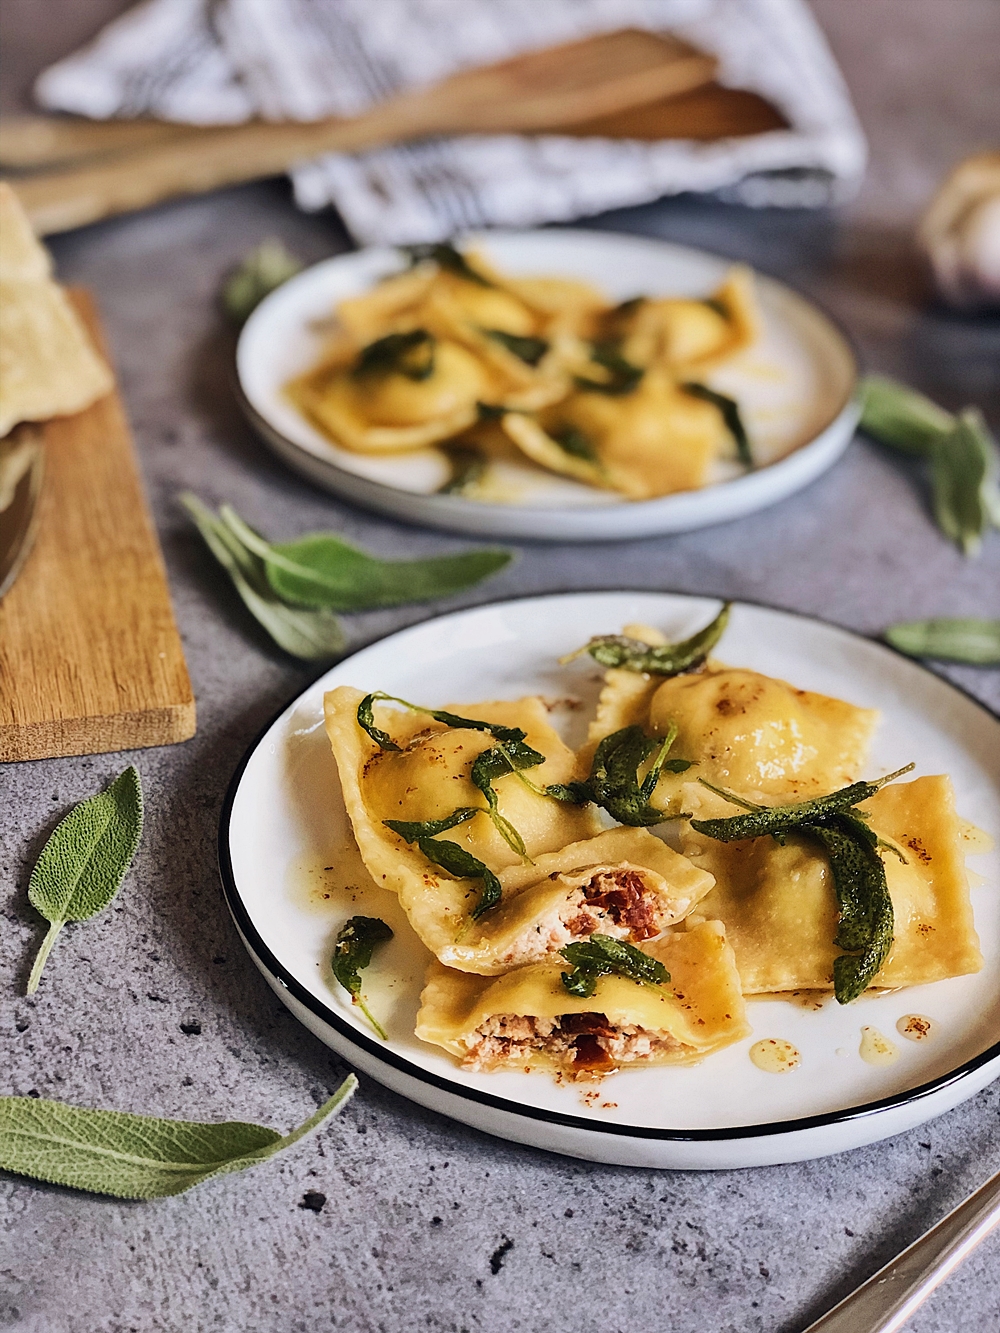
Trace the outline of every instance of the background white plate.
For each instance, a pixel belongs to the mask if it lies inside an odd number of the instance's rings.
[[[448,615],[395,634],[334,667],[290,705],[255,744],[233,780],[220,828],[220,862],[230,908],[254,960],[285,1003],[318,1036],[363,1071],[422,1104],[502,1137],[594,1160],[659,1167],[708,1168],[769,1164],[818,1156],[884,1138],[947,1110],[1000,1074],[1000,853],[972,859],[989,884],[972,892],[986,966],[981,973],[840,1006],[830,1000],[817,1012],[782,1001],[754,1000],[749,1005],[753,1036],[691,1068],[626,1071],[597,1086],[558,1084],[546,1074],[471,1073],[412,1034],[427,953],[410,929],[392,894],[370,886],[350,840],[337,774],[322,724],[322,693],[337,684],[384,690],[433,706],[539,693],[554,700],[576,695],[584,707],[555,709],[551,716],[572,745],[582,740],[601,674],[588,659],[560,668],[557,658],[595,635],[641,619],[679,639],[705,624],[718,603],[669,593],[604,592],[546,596],[485,606]],[[870,767],[871,776],[916,760],[918,774],[951,773],[961,813],[997,837],[1000,832],[1000,720],[946,682],[883,646],[801,616],[737,603],[719,656],[883,712]],[[354,913],[383,916],[397,933],[365,974],[366,995],[390,1032],[388,1044],[379,1042],[330,972],[329,961],[338,928]],[[747,1058],[752,1041],[766,1037],[787,1038],[802,1051],[802,1067],[784,1076],[762,1073]],[[861,1025],[872,1024],[898,1044],[901,1058],[888,1067],[872,1067],[858,1055]],[[918,1046],[897,1036],[895,1021],[909,1012],[928,1014],[939,1024],[934,1038]]]
[[[766,464],[748,475],[731,465],[722,465],[718,484],[649,501],[630,502],[525,464],[499,464],[496,477],[510,503],[489,503],[434,493],[451,475],[443,454],[434,448],[388,458],[365,457],[334,445],[284,397],[285,384],[317,362],[323,343],[322,327],[341,300],[364,290],[405,263],[395,249],[371,249],[332,258],[302,272],[267,297],[247,320],[237,347],[237,370],[244,409],[264,440],[293,468],[328,490],[383,513],[455,531],[550,540],[620,539],[680,531],[732,519],[780,500],[813,481],[839,457],[852,436],[860,412],[852,397],[857,379],[856,358],[842,333],[812,304],[778,281],[758,275],[757,288],[764,333],[755,345],[704,377],[713,387],[738,399],[756,457]],[[732,261],[694,249],[645,238],[573,229],[549,229],[525,232],[491,232],[464,237],[462,243],[481,248],[500,269],[515,275],[548,274],[578,277],[594,283],[616,301],[639,294],[708,296],[720,284]]]

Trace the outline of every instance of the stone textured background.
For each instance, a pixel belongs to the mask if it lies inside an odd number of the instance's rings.
[[[0,1325],[26,1333],[106,1333],[235,1329],[266,1333],[549,1330],[553,1333],[795,1333],[956,1204],[998,1165],[1000,1093],[996,1084],[948,1115],[895,1140],[828,1160],[747,1172],[669,1174],[594,1166],[514,1146],[472,1132],[401,1100],[368,1079],[343,1117],[284,1158],[167,1201],[131,1205],[1,1177]],[[348,247],[335,217],[297,215],[280,181],[178,203],[58,238],[53,245],[62,278],[94,288],[109,332],[160,533],[199,708],[198,737],[179,748],[10,766],[0,771],[0,871],[3,875],[0,1010],[1,1090],[180,1117],[253,1119],[287,1130],[327,1096],[346,1070],[278,1004],[242,950],[222,903],[214,860],[217,816],[230,773],[261,725],[314,675],[271,648],[237,605],[173,500],[182,486],[233,505],[269,535],[335,527],[383,554],[415,555],[460,548],[463,542],[352,511],[285,472],[241,422],[230,391],[232,343],[214,304],[221,275],[258,240],[274,234],[309,261]],[[595,225],[689,242],[752,262],[822,301],[850,330],[868,367],[903,376],[951,407],[976,400],[1000,426],[1000,321],[961,319],[929,304],[907,234],[940,173],[963,154],[1000,141],[1000,7],[991,0],[815,0],[872,140],[873,162],[862,196],[842,213],[753,213],[683,198],[602,218]],[[935,532],[917,471],[860,439],[832,472],[800,496],[751,518],[695,534],[607,547],[525,546],[515,567],[452,606],[533,591],[624,585],[753,598],[875,634],[893,620],[931,614],[1000,614],[1000,538],[993,536],[978,562],[966,562]],[[19,998],[42,927],[24,898],[31,863],[58,817],[134,759],[145,783],[149,824],[135,867],[113,911],[61,937],[36,998]],[[123,7],[119,0],[5,0],[2,82],[5,110],[22,106],[33,75]],[[993,1328],[1000,1314],[1000,1237],[993,1237],[910,1323],[915,1333]],[[435,607],[354,617],[350,628],[358,645],[434,612]],[[1000,708],[1000,673],[955,668],[953,677],[995,709]],[[301,1207],[306,1190],[327,1195],[320,1213]]]

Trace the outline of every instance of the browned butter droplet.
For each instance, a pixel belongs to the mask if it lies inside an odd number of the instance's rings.
[[[783,1039],[763,1039],[753,1044],[749,1052],[750,1060],[762,1071],[772,1073],[787,1073],[801,1064],[801,1055],[795,1046]]]
[[[903,1037],[915,1042],[925,1041],[932,1036],[936,1028],[934,1021],[925,1015],[917,1014],[908,1014],[900,1018],[896,1024],[897,1030]]]
[[[859,1051],[861,1058],[869,1064],[879,1066],[891,1064],[899,1058],[899,1051],[895,1044],[875,1028],[866,1024],[861,1029],[861,1040]]]

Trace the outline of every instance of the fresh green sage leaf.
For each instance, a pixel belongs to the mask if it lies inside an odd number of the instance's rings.
[[[264,562],[267,580],[273,592],[284,604],[337,611],[360,611],[443,598],[483,580],[504,568],[513,559],[511,552],[491,548],[464,552],[458,555],[408,561],[385,561],[367,554],[333,534],[311,534],[291,542],[272,545],[251,529],[229,505],[221,506],[220,516],[238,542]]]
[[[33,994],[56,937],[67,922],[87,920],[106,908],[117,894],[140,841],[143,823],[143,801],[139,772],[131,765],[104,791],[77,804],[58,824],[43,847],[32,872],[28,890],[29,901],[50,924],[30,973],[26,993]]]
[[[433,373],[435,364],[436,340],[427,330],[418,328],[407,332],[391,333],[365,346],[359,353],[351,373],[356,378],[360,379],[377,375],[400,374],[416,382],[428,379]]]
[[[377,1033],[383,1040],[387,1040],[387,1033],[370,1011],[361,992],[361,971],[370,965],[374,951],[381,944],[393,939],[393,930],[381,919],[358,915],[348,920],[338,933],[332,959],[332,971],[337,980],[351,995],[353,1003],[359,1006]]]
[[[546,340],[535,337],[512,334],[500,329],[482,328],[481,332],[506,348],[510,352],[531,367],[536,367],[548,351],[550,345]]]
[[[702,304],[712,310],[726,320],[730,321],[732,317],[730,309],[726,302],[716,297],[709,297],[702,300]]]
[[[701,666],[724,632],[730,616],[731,604],[727,601],[710,624],[689,639],[679,643],[654,646],[620,635],[597,636],[581,649],[561,659],[564,664],[587,652],[603,666],[657,675],[674,676]]]
[[[412,265],[432,260],[443,270],[480,286],[491,288],[496,285],[474,269],[468,262],[464,255],[449,243],[423,243],[400,246],[400,248],[410,259]]]
[[[938,439],[931,448],[932,489],[935,518],[941,531],[957,544],[966,556],[977,555],[985,531],[995,519],[996,510],[1000,507],[1000,492],[997,485],[997,458],[996,447],[979,412],[974,409],[964,409],[953,429]]]
[[[626,942],[595,932],[587,940],[570,943],[560,950],[562,957],[573,966],[573,971],[561,973],[562,984],[569,994],[582,998],[594,996],[599,978],[606,975],[620,975],[639,984],[658,986],[669,982],[670,976],[662,963]]]
[[[129,1199],[149,1199],[176,1195],[205,1180],[250,1167],[295,1144],[347,1103],[358,1085],[352,1073],[328,1101],[294,1131],[284,1136],[269,1128],[245,1122],[203,1123],[164,1119],[143,1115],[82,1108],[51,1100],[9,1096],[0,1097],[0,1168],[23,1176],[89,1192]]]
[[[222,303],[227,315],[240,327],[260,302],[274,290],[302,269],[302,263],[287,251],[282,242],[275,238],[269,238],[246,256],[240,264],[225,280],[222,290]]]
[[[284,604],[269,584],[263,560],[240,541],[229,526],[209,510],[192,494],[184,493],[179,498],[214,557],[227,573],[245,606],[275,642],[292,656],[311,661],[326,660],[339,654],[345,646],[345,635],[337,617],[327,609],[316,610],[291,608]]]
[[[940,437],[954,428],[957,419],[925,396],[894,380],[881,376],[867,376],[860,385],[862,408],[860,428],[884,444],[903,452],[927,457]]]
[[[891,645],[907,655],[983,666],[1000,665],[1000,620],[969,618],[941,618],[898,623],[888,628],[883,636]]]
[[[749,469],[755,466],[747,434],[737,402],[733,399],[715,391],[703,384],[694,382],[685,382],[680,386],[686,393],[709,403],[716,407],[722,415],[724,423],[735,443],[739,460]]]

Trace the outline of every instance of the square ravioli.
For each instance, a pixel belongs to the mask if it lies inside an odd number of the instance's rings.
[[[415,1033],[421,1040],[443,1047],[473,1070],[548,1068],[572,1077],[601,1077],[623,1067],[689,1064],[746,1036],[750,1032],[732,953],[719,922],[700,921],[689,929],[673,930],[643,949],[665,965],[671,981],[655,987],[615,975],[600,977],[594,995],[584,998],[569,994],[560,980],[568,965],[558,957],[512,971],[493,979],[457,972],[436,963],[430,964]]]
[[[685,855],[715,876],[717,884],[698,909],[722,920],[733,948],[745,994],[832,988],[838,911],[828,861],[815,843],[791,833],[783,847],[770,837],[722,844],[685,825],[680,838]],[[969,896],[961,822],[955,812],[951,781],[939,774],[884,787],[858,808],[869,813],[871,830],[897,846],[906,857],[905,865],[890,851],[881,852],[894,913],[894,943],[873,984],[877,987],[911,986],[978,971],[982,965]],[[683,791],[684,807],[698,818],[729,817],[736,808],[699,784],[688,784]]]
[[[650,938],[684,918],[712,887],[712,877],[645,830],[618,828],[602,831],[594,808],[570,806],[529,790],[511,773],[497,782],[498,807],[523,836],[527,857],[519,858],[491,824],[481,793],[467,775],[474,759],[494,742],[487,733],[449,728],[428,719],[377,706],[379,725],[390,729],[401,751],[380,750],[357,723],[357,710],[365,695],[345,686],[326,695],[327,728],[341,777],[345,802],[361,854],[375,881],[397,893],[415,932],[440,960],[456,968],[492,975],[537,959],[596,930],[631,942]],[[472,882],[449,875],[381,821],[390,817],[419,821],[442,818],[459,806],[479,806],[482,813],[448,831],[447,836],[494,871],[503,889],[500,904],[477,920],[471,919],[478,895]],[[459,714],[524,729],[528,742],[546,756],[546,762],[529,771],[536,785],[572,779],[576,760],[549,724],[544,706],[536,697],[510,702],[457,707]]]

